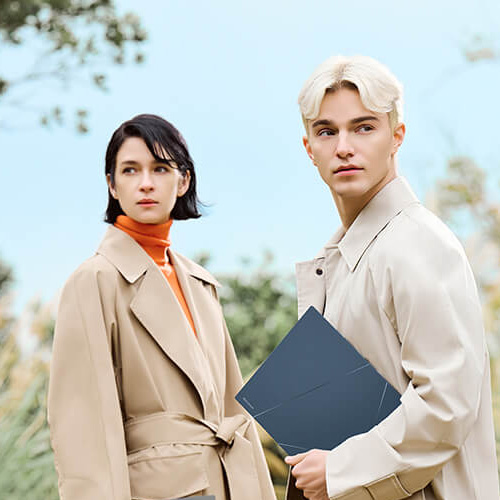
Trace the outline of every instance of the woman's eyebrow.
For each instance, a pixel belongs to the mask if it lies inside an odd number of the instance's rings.
[[[140,163],[134,160],[124,160],[120,162],[120,165],[137,165]]]

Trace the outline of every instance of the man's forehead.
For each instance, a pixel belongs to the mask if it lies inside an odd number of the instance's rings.
[[[349,121],[358,119],[359,117],[368,116],[380,119],[387,113],[381,113],[367,108],[363,102],[358,91],[350,88],[341,88],[334,91],[327,91],[322,99],[318,115],[315,119],[309,120],[313,122],[319,119],[327,119],[341,121]]]

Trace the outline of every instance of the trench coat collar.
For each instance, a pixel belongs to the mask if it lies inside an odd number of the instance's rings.
[[[145,273],[148,268],[154,264],[152,260],[137,242],[128,234],[114,226],[110,225],[97,251],[97,253],[102,255],[112,263],[129,283],[133,283],[141,276]],[[220,283],[206,270],[194,262],[169,249],[168,253],[171,257],[173,253],[176,263],[175,268],[180,267],[181,270],[194,277],[219,287]]]
[[[342,228],[337,231],[334,236],[324,247],[325,252],[337,247],[352,273],[370,244],[392,219],[408,206],[419,201],[407,182],[403,177],[398,176],[377,193],[361,211],[346,232]]]
[[[417,198],[406,181],[403,177],[397,177],[387,184],[363,209],[347,231],[342,227],[338,229],[326,244],[312,260],[296,263],[297,294],[299,318],[312,305],[323,315],[326,298],[326,279],[325,260],[327,256],[333,252],[339,252],[348,265],[349,270],[353,272],[368,247],[373,240],[387,225],[394,217],[410,204],[419,203]]]
[[[200,344],[194,334],[189,323],[172,290],[160,269],[140,245],[130,235],[111,225],[97,251],[115,266],[122,276],[130,283],[135,283],[139,277],[144,276],[138,285],[136,293],[130,304],[131,311],[168,357],[179,367],[191,381],[199,395],[206,415],[212,415],[217,412],[214,401],[213,387],[207,377],[207,362]],[[220,285],[211,274],[200,266],[180,255],[168,250],[169,259],[173,265],[194,322],[196,331],[200,340],[204,337],[203,324],[197,311],[196,304],[200,291],[197,281],[201,280],[216,286]],[[165,318],[168,318],[168,323],[176,328],[167,328]]]

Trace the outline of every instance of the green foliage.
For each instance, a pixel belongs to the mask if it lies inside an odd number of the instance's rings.
[[[3,495],[10,500],[38,499],[53,500],[58,500],[57,481],[49,438],[49,431],[45,416],[46,410],[45,405],[48,374],[46,369],[41,368],[36,372],[19,404],[14,406],[10,411],[0,416],[0,489]],[[0,396],[0,407],[8,406],[9,391],[3,391]]]
[[[11,267],[0,259],[0,349],[7,338],[12,321],[12,318],[8,311],[7,305],[8,303],[8,296],[7,294],[13,282],[13,273]]]
[[[13,279],[13,275],[12,268],[0,259],[0,296],[5,294],[8,289],[12,285]]]
[[[109,62],[122,65],[126,59],[126,49],[130,46],[138,46],[147,39],[147,34],[136,15],[129,13],[118,16],[113,0],[16,0],[12,1],[0,0],[0,36],[6,45],[16,46],[28,43],[40,45],[40,41],[44,41],[45,51],[41,53],[36,64],[19,77],[11,78],[6,75],[0,75],[0,97],[4,106],[18,107],[28,111],[39,112],[28,107],[24,98],[5,102],[7,96],[15,93],[16,88],[47,80],[56,80],[66,83],[71,82],[82,73],[83,68],[88,68],[88,81],[100,90],[106,90],[106,71],[101,68],[109,67]],[[63,123],[63,113],[58,105],[41,112],[40,122],[43,126]],[[83,133],[87,131],[85,110],[78,109],[75,113],[77,131]],[[144,59],[144,54],[137,49],[131,60],[135,63],[141,63]]]
[[[297,307],[292,276],[283,276],[278,272],[271,270],[272,257],[269,253],[256,270],[250,273],[219,274],[218,278],[224,286],[221,291],[220,298],[226,320],[235,348],[243,375],[247,377],[270,353],[294,324],[297,318]]]
[[[3,332],[4,337],[0,343],[0,485],[1,497],[16,500],[37,499],[58,500],[57,482],[46,417],[46,406],[48,375],[48,362],[50,350],[49,339],[53,338],[54,320],[48,308],[36,303],[24,314],[19,322],[10,317],[6,308],[0,309],[0,324],[7,325]],[[39,342],[35,351],[29,356],[22,356],[18,335],[20,322],[23,322],[32,334],[38,336]],[[6,323],[5,318],[11,318]]]

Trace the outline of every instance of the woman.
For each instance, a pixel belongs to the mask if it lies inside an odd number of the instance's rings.
[[[270,500],[275,498],[261,447],[254,426],[233,397],[241,385],[241,376],[217,297],[217,282],[205,269],[170,249],[169,231],[173,220],[199,217],[194,166],[182,136],[170,123],[155,115],[140,115],[120,125],[113,135],[106,151],[106,176],[109,189],[109,198],[105,221],[111,224],[95,255],[83,263],[69,279],[62,292],[56,326],[49,389],[48,414],[62,500],[87,500],[174,499],[196,495],[215,495],[217,500]]]

